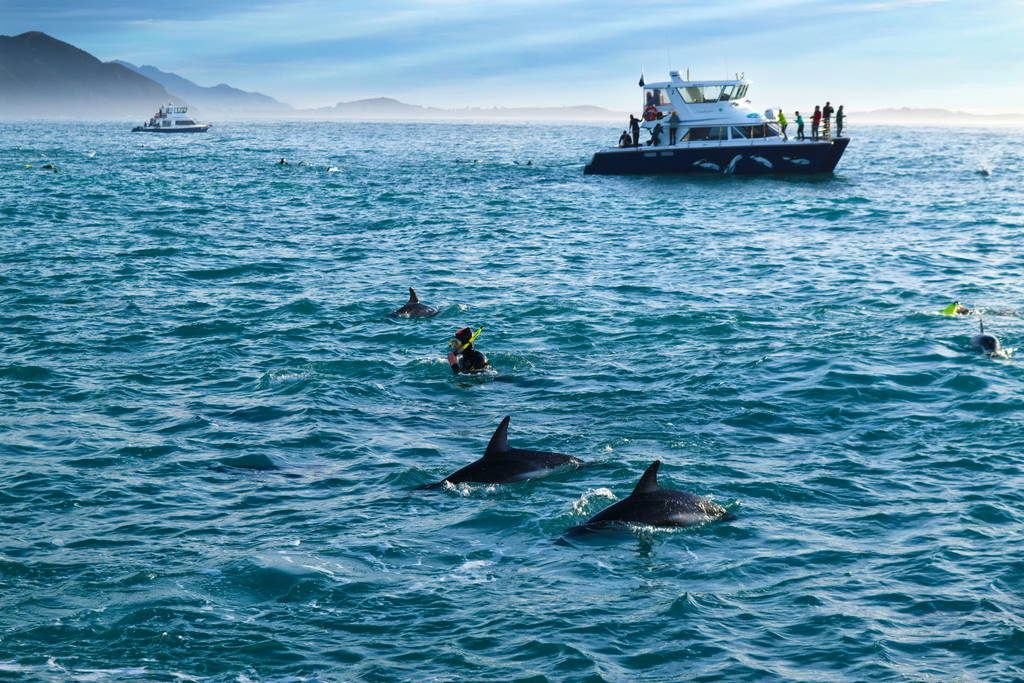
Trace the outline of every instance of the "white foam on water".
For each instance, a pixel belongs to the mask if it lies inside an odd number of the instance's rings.
[[[617,497],[610,489],[602,487],[597,489],[586,492],[580,498],[573,502],[572,508],[574,513],[579,514],[586,514],[592,500],[596,498],[605,498],[616,499]]]

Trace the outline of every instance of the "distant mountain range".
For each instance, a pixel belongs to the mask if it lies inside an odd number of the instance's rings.
[[[850,116],[860,122],[869,123],[923,124],[940,125],[971,124],[993,124],[1016,123],[1024,122],[1024,114],[1020,113],[998,114],[976,114],[967,112],[933,108],[909,108],[903,107],[874,110],[863,112],[851,112]]]
[[[562,107],[528,108],[479,108],[445,109],[409,104],[392,98],[380,97],[347,102],[340,102],[332,107],[302,110],[295,110],[295,114],[301,116],[351,118],[367,118],[423,119],[434,120],[467,119],[524,119],[547,120],[559,119],[576,120],[621,120],[629,115],[589,105]]]
[[[297,109],[261,93],[243,91],[225,84],[204,87],[174,73],[165,72],[153,66],[139,66],[123,61],[103,62],[83,50],[36,31],[13,36],[0,36],[0,116],[36,116],[79,119],[148,117],[160,104],[185,102],[196,107],[196,115],[220,119],[231,117],[463,120],[547,120],[624,122],[629,114],[588,105],[558,107],[441,109],[410,104],[386,97],[357,100],[314,109]],[[903,108],[848,113],[848,124],[875,123],[938,125],[1024,123],[1024,114],[981,115],[941,109]]]
[[[139,66],[116,59],[113,64],[118,64],[162,85],[167,91],[173,93],[208,116],[268,114],[282,114],[294,111],[292,107],[264,94],[240,90],[223,83],[210,87],[201,86],[176,74],[164,71],[152,66]]]
[[[86,52],[42,33],[33,31],[14,36],[0,36],[0,116],[40,116],[87,118],[122,116],[128,113],[138,117],[151,114],[156,107],[173,99],[163,86],[121,65],[102,62]]]

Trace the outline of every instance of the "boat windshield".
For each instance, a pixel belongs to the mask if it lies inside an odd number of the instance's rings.
[[[692,86],[677,88],[684,102],[688,104],[705,103],[742,99],[746,94],[748,86],[736,84],[738,85]]]

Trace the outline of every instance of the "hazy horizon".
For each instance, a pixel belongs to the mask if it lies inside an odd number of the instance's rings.
[[[634,110],[640,97],[636,84],[642,70],[648,81],[664,80],[670,67],[690,70],[693,78],[725,78],[742,71],[754,84],[750,98],[758,105],[787,107],[828,100],[854,110],[909,107],[950,109],[976,113],[1014,113],[1024,110],[1017,34],[1024,25],[1024,6],[1017,0],[970,7],[943,0],[885,0],[848,2],[745,0],[722,6],[654,0],[625,8],[605,2],[499,0],[484,7],[459,0],[387,1],[372,8],[340,7],[322,0],[293,0],[282,3],[243,3],[236,0],[117,6],[105,0],[57,0],[42,8],[25,0],[6,2],[6,33],[40,30],[108,61],[119,59],[172,72],[205,86],[221,83],[269,95],[298,108],[328,107],[338,102],[385,96],[428,107],[553,107],[590,104],[618,111]]]

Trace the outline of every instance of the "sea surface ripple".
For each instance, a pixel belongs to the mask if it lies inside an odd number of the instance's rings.
[[[985,327],[1012,348],[1023,343],[1024,134],[1016,129],[852,128],[853,141],[835,176],[799,178],[584,177],[588,154],[618,138],[619,128],[600,126],[291,122],[217,125],[207,136],[132,136],[123,124],[16,123],[0,133],[0,516],[0,678],[40,680],[809,680],[1020,680],[1024,647],[1024,362],[986,358],[968,348],[979,318],[936,315],[952,299],[986,311]],[[562,532],[628,492],[653,459],[663,460],[661,484],[713,497],[736,514],[736,521],[674,531],[648,529],[585,540],[561,539]],[[502,416],[512,415],[512,445],[570,453],[596,464],[535,482],[413,492],[479,456]],[[494,377],[454,378],[443,358],[450,333],[463,326],[485,327],[478,344],[499,372]],[[443,313],[430,320],[389,320],[411,286]]]

